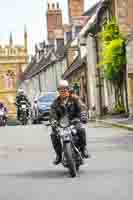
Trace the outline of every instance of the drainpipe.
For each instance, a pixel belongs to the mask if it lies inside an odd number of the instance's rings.
[[[102,85],[103,87],[101,79],[101,75],[99,67],[96,68],[97,72],[98,84],[97,84],[99,95],[99,117],[102,117],[103,114],[102,109]],[[96,35],[95,39],[95,43],[96,53],[96,57],[97,65],[99,62],[99,58],[98,51],[99,53],[98,44],[98,38]]]
[[[42,89],[41,91],[41,84],[40,75],[38,75],[39,86],[39,90],[41,94]]]
[[[128,87],[127,83],[128,79],[128,74],[127,67],[125,64],[124,68],[124,72],[125,70],[124,75],[124,81],[125,89],[125,93],[126,107],[126,111],[129,116],[129,111],[128,98],[128,93],[127,89]]]
[[[126,111],[129,116],[129,111],[128,98],[128,87],[127,83],[128,79],[128,75],[127,64],[125,64],[124,69],[124,79],[125,93],[126,107]],[[123,45],[124,51],[125,56],[126,54],[126,45],[128,44],[124,45],[126,44]]]

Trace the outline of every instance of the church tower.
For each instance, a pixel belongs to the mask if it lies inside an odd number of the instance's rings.
[[[0,99],[8,109],[8,116],[15,117],[16,115],[16,107],[14,104],[15,99],[16,97],[17,89],[21,80],[21,76],[24,68],[27,67],[28,59],[27,43],[27,34],[25,29],[24,38],[25,38],[23,44],[18,44],[16,45],[13,39],[12,34],[11,32],[9,35],[9,40],[8,44],[6,44],[0,47],[0,92]]]
[[[62,18],[62,11],[59,6],[59,3],[54,1],[55,0],[48,0],[48,5],[47,16],[47,20],[48,40],[50,44],[53,44],[54,43],[55,35],[55,30],[58,29],[62,29],[63,25]]]
[[[28,43],[27,45],[28,41],[27,42],[28,39],[26,26],[24,26],[24,47],[27,52],[28,48],[27,50],[28,46]]]
[[[10,48],[11,47],[13,46],[13,42],[12,33],[10,33],[9,44]]]
[[[78,17],[82,15],[84,11],[84,0],[68,0],[68,6],[69,20],[70,24],[72,21],[73,17]]]

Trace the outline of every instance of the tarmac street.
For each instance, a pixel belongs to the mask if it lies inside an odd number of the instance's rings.
[[[54,166],[52,163],[55,155],[51,143],[49,135],[50,135],[50,128],[43,125],[19,126],[8,126],[0,129],[0,187],[1,185],[0,194],[0,200],[62,200],[72,200],[74,199],[79,200],[83,199],[84,200],[132,200],[133,194],[133,132],[124,129],[116,128],[97,122],[98,123],[89,123],[86,128],[87,132],[87,136],[88,148],[91,158],[86,160],[83,166],[81,166],[79,173],[76,178],[70,178],[67,170],[62,165]]]

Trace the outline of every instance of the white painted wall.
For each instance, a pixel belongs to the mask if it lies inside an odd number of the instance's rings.
[[[93,38],[89,36],[87,38],[87,48],[86,46],[87,50],[87,59],[88,75],[87,73],[88,77],[88,87],[89,91],[88,92],[89,96],[88,99],[89,97],[90,108],[92,108],[92,106],[96,106],[97,110],[99,106],[98,105],[98,97],[96,85],[96,58],[95,43]]]

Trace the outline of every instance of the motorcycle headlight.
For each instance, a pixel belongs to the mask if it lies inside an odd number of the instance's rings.
[[[73,128],[72,131],[73,134],[76,134],[77,132],[77,130]]]
[[[61,119],[59,124],[60,124],[61,127],[64,128],[68,127],[70,123],[69,124],[69,119],[66,117],[65,117]]]

